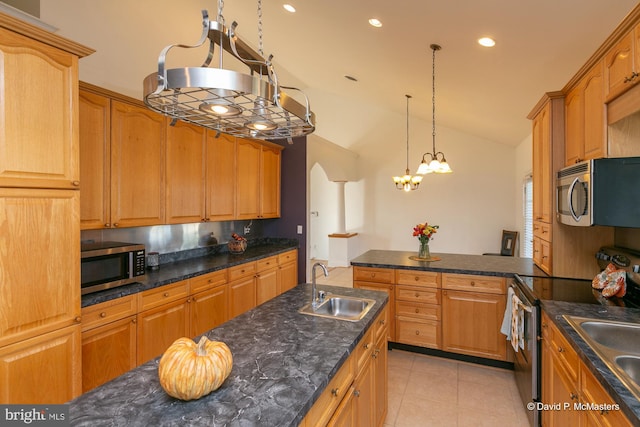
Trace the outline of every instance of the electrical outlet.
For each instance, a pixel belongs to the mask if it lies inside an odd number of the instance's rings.
[[[244,234],[249,234],[251,230],[250,226],[245,226],[244,229]]]
[[[298,225],[297,228],[297,234],[301,235],[303,232],[303,227],[302,225]]]

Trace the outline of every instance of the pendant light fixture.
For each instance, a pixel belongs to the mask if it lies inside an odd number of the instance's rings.
[[[233,22],[230,28],[226,28],[223,14],[224,0],[218,0],[218,14],[215,21],[210,21],[207,10],[202,10],[203,26],[201,38],[194,46],[179,44],[169,45],[162,50],[158,59],[158,71],[147,76],[143,83],[143,100],[148,107],[176,120],[181,120],[235,136],[262,139],[287,139],[312,133],[315,129],[315,115],[310,109],[308,98],[297,88],[280,85],[272,63],[273,55],[265,59],[262,47],[262,1],[258,0],[258,26],[259,48],[257,53],[236,34],[237,23]],[[190,49],[202,46],[209,39],[208,55],[202,66],[166,69],[165,62],[168,51],[175,47]],[[223,68],[223,52],[231,55],[249,68],[249,75]],[[287,95],[282,89],[299,91],[302,103]],[[219,67],[209,67],[213,59],[216,44],[219,50]]]
[[[422,160],[417,170],[417,174],[424,175],[430,173],[451,173],[452,171],[447,161],[443,152],[436,152],[436,141],[435,118],[435,55],[436,51],[441,50],[441,46],[436,44],[431,44],[430,47],[433,51],[432,74],[432,146],[433,151],[423,154]],[[427,155],[429,159],[427,162]]]
[[[418,189],[420,183],[422,179],[422,176],[411,176],[409,168],[409,99],[412,97],[409,95],[405,95],[407,100],[406,103],[407,104],[406,111],[407,116],[406,131],[407,135],[406,144],[406,155],[407,159],[405,175],[403,176],[396,176],[392,178],[395,184],[397,189],[403,190],[407,192]]]

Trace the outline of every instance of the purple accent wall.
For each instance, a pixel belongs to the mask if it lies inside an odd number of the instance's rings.
[[[306,217],[306,191],[307,185],[306,170],[307,154],[306,137],[293,138],[293,144],[289,144],[284,140],[274,142],[285,147],[282,152],[281,165],[281,218],[264,221],[264,236],[295,239],[299,240],[298,257],[298,283],[306,283],[306,261],[307,255],[306,228],[307,224]],[[303,234],[297,234],[297,225],[303,225]]]

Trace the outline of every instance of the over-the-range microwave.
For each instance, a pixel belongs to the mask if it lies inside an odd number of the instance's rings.
[[[623,158],[604,158],[585,161],[563,168],[557,173],[556,190],[556,218],[560,223],[575,226],[590,226],[595,225],[636,228],[640,228],[640,157],[627,157]]]
[[[81,294],[86,294],[136,282],[145,277],[145,246],[141,244],[135,244],[120,242],[94,242],[90,243],[81,243]]]

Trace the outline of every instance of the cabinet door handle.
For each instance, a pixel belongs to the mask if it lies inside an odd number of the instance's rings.
[[[354,396],[357,397],[361,396],[360,395],[360,390],[355,390],[354,392]]]
[[[339,388],[333,388],[331,391],[331,393],[332,395],[337,397],[339,393]]]
[[[570,395],[571,400],[576,400],[578,397],[579,396],[575,393],[571,392]]]
[[[416,330],[415,333],[416,335],[420,335],[420,331],[418,330]]]
[[[417,292],[415,294],[416,299],[417,298],[421,295]]]
[[[105,223],[104,226],[106,228],[111,228],[111,224],[109,223]]]
[[[558,351],[559,353],[563,353],[565,351],[563,347],[558,347]]]
[[[74,319],[76,323],[80,323],[81,322],[81,318],[80,316],[76,316],[78,317],[74,317],[76,318]]]
[[[369,349],[370,345],[370,343],[365,343],[367,344],[363,344],[365,345],[363,346],[365,350],[368,349]]]
[[[72,186],[77,187],[81,186],[80,185],[80,182],[76,180],[75,180],[71,182]]]

